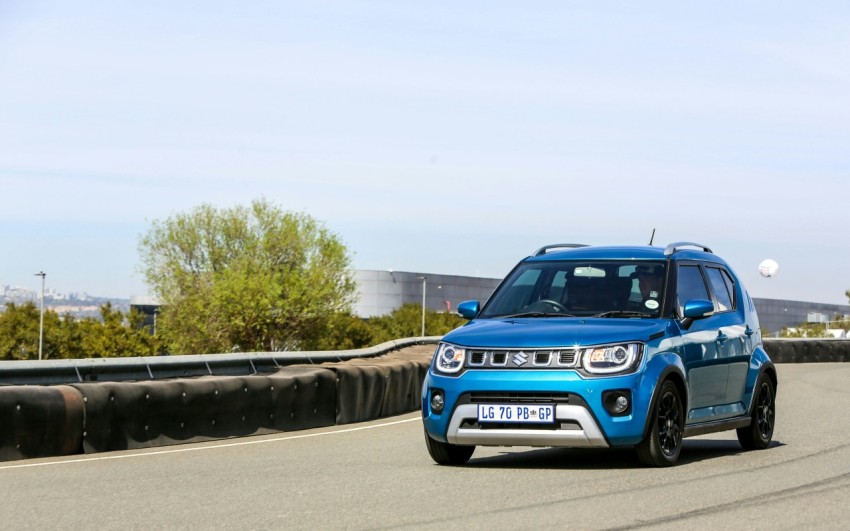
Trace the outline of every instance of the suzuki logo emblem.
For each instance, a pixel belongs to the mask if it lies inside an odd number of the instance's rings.
[[[512,358],[515,365],[520,366],[524,365],[528,360],[528,355],[524,352],[521,351],[514,354]]]

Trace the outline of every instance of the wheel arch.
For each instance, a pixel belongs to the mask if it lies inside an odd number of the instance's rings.
[[[654,418],[653,414],[658,398],[661,389],[665,381],[670,380],[675,386],[679,393],[683,408],[683,415],[687,416],[688,408],[688,396],[686,380],[684,376],[684,369],[678,364],[674,363],[666,366],[657,376],[652,393],[652,397],[649,403],[649,409],[647,413],[643,430],[643,437],[647,436]]]
[[[760,381],[763,376],[768,378],[770,380],[773,387],[774,401],[778,391],[778,377],[776,369],[772,362],[767,362],[762,365],[755,380],[752,391],[750,395],[750,403],[748,409],[748,415],[752,413],[754,405],[756,400],[757,394],[756,384]]]
[[[747,408],[748,414],[752,413],[752,408],[755,401],[757,384],[763,376],[769,378],[773,386],[774,396],[777,394],[778,386],[778,375],[774,364],[768,355],[760,345],[753,352],[750,362],[750,373],[748,377],[746,390],[749,397],[749,404]]]
[[[768,376],[771,380],[774,388],[774,395],[776,394],[778,387],[778,378],[775,366],[771,362],[771,364],[765,366],[763,373]]]

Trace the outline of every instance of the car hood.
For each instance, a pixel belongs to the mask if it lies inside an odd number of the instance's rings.
[[[444,341],[467,347],[516,348],[533,348],[564,347],[578,345],[591,345],[635,341],[648,341],[665,333],[668,320],[604,318],[494,318],[488,319],[474,320],[446,335]]]

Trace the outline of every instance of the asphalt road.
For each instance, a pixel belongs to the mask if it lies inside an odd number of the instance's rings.
[[[0,527],[7,529],[131,528],[444,529],[448,527],[474,529],[683,529],[850,529],[850,364],[779,365],[778,425],[771,449],[743,453],[732,432],[686,440],[679,466],[667,469],[641,468],[631,451],[478,448],[466,468],[434,466],[424,446],[421,423],[416,413],[363,424],[147,450],[0,463]]]

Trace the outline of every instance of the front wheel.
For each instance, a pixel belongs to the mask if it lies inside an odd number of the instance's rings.
[[[762,375],[757,383],[750,425],[744,428],[738,428],[737,433],[738,439],[742,447],[747,450],[767,448],[771,442],[775,423],[775,388],[772,380],[766,375]]]
[[[430,437],[426,430],[425,435],[426,445],[432,458],[437,464],[444,465],[451,465],[455,466],[464,464],[471,458],[476,446],[467,446],[455,445],[438,441]]]
[[[681,450],[684,426],[684,409],[678,389],[672,381],[666,380],[662,385],[650,412],[651,418],[649,429],[645,437],[637,447],[637,453],[640,460],[644,463],[651,466],[672,466],[677,460]]]

